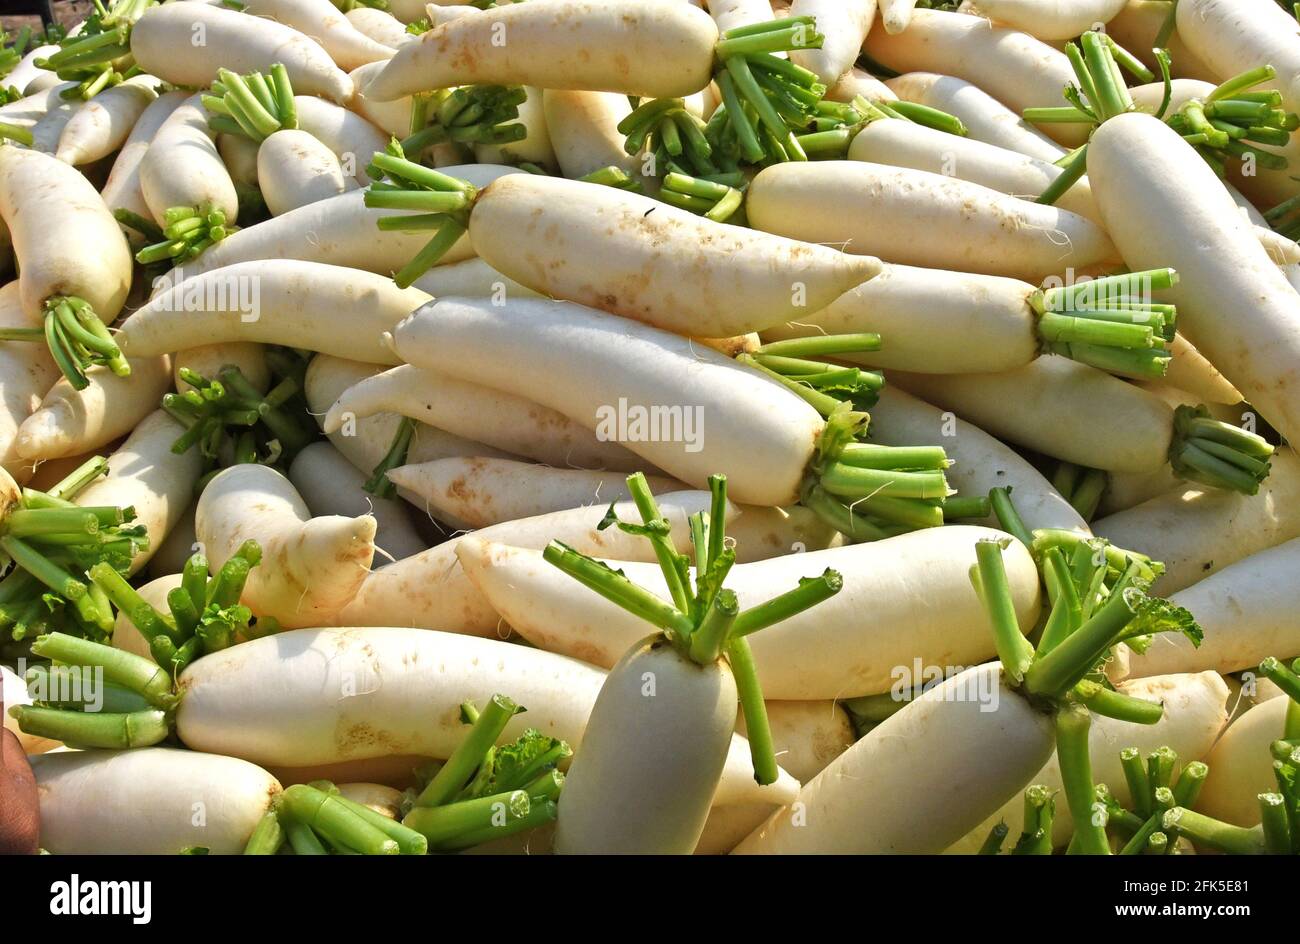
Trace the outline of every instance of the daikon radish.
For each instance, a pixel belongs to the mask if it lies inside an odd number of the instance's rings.
[[[1261,817],[1256,795],[1277,790],[1277,783],[1272,769],[1273,759],[1269,749],[1271,743],[1286,736],[1287,719],[1293,704],[1288,698],[1280,697],[1268,700],[1248,710],[1228,727],[1206,759],[1210,772],[1197,803],[1198,810],[1206,815],[1238,826],[1249,827],[1259,823]]]
[[[255,16],[268,18],[299,31],[319,44],[342,70],[349,71],[369,62],[385,61],[396,52],[392,47],[377,41],[358,29],[328,0],[246,0],[243,11]]]
[[[159,83],[151,76],[137,76],[106,90],[89,102],[72,117],[64,128],[55,156],[72,165],[87,164],[107,156],[120,148],[145,110],[158,97],[154,87]]]

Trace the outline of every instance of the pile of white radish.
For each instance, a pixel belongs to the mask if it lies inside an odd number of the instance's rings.
[[[1300,17],[1273,0],[549,0],[423,3],[418,0],[103,0],[76,29],[0,35],[0,780],[0,849],[61,854],[1083,854],[1300,853],[1300,136]]]

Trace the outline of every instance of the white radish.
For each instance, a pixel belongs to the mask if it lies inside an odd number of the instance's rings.
[[[517,738],[527,726],[567,741],[577,752],[605,673],[581,662],[511,644],[454,634],[376,627],[370,628],[305,629],[256,640],[197,659],[180,677],[181,704],[177,712],[177,732],[186,745],[270,765],[304,766],[398,754],[447,758],[464,737],[459,706],[466,701],[480,702],[505,689],[529,711],[512,719],[501,736],[504,743]],[[764,788],[754,783],[747,742],[734,735],[715,803],[782,802],[792,795],[795,782],[787,774]]]
[[[388,137],[363,117],[354,112],[319,97],[298,95],[293,99],[299,128],[317,139],[335,154],[345,175],[353,178],[362,185],[369,184],[369,179],[364,170],[375,152],[384,150]],[[378,12],[364,6],[356,9]]]
[[[742,610],[770,597],[773,589],[835,568],[844,578],[844,588],[828,601],[757,634],[750,642],[766,698],[800,700],[852,697],[888,690],[894,669],[920,657],[927,666],[973,665],[990,658],[994,646],[968,578],[977,539],[1002,536],[992,529],[954,526],[909,533],[882,541],[798,554],[732,567],[727,585],[737,593]],[[613,665],[645,631],[636,618],[594,592],[575,592],[570,579],[545,561],[539,551],[492,544],[486,531],[461,540],[456,550],[462,565],[506,622],[534,645],[607,667]],[[1013,542],[1004,552],[1018,619],[1025,630],[1032,626],[1039,612],[1038,577],[1025,546]],[[633,581],[668,599],[666,587],[654,564],[616,563]],[[866,623],[860,615],[869,605],[874,616]]]
[[[597,185],[533,175],[516,175],[493,182],[476,201],[468,232],[477,254],[497,270],[540,293],[577,302],[683,334],[701,337],[729,337],[781,324],[806,310],[816,310],[878,272],[880,263],[713,221],[640,195]],[[751,191],[751,220],[757,185]]]
[[[243,11],[254,16],[269,18],[299,31],[319,44],[342,70],[348,71],[370,62],[388,60],[396,50],[389,46],[376,41],[358,29],[328,0],[246,0]]]
[[[751,183],[746,206],[749,221],[755,228],[809,242],[837,245],[849,253],[881,257],[891,262],[1012,277],[1034,282],[1072,267],[1077,270],[1093,268],[1118,257],[1114,246],[1101,227],[1069,211],[1012,197],[971,182],[917,170],[850,161],[775,164],[762,170]]]
[[[1166,294],[1179,308],[1180,330],[1287,440],[1300,442],[1300,297],[1272,261],[1214,174],[1195,151],[1164,123],[1145,114],[1124,114],[1098,128],[1089,147],[1088,164],[1095,195],[1104,220],[1127,264],[1136,268],[1158,256],[1161,263],[1178,269],[1183,280]],[[1243,308],[1242,298],[1253,299]]]
[[[1155,637],[1146,653],[1132,657],[1130,673],[1142,676],[1209,670],[1227,673],[1255,667],[1267,656],[1300,654],[1300,624],[1295,615],[1300,609],[1300,587],[1294,578],[1300,571],[1300,539],[1294,539],[1236,562],[1173,595],[1170,600],[1194,613],[1205,634],[1199,649],[1183,636],[1162,635]]]
[[[810,780],[853,744],[857,739],[849,713],[837,701],[769,701],[765,703],[778,762],[801,783]],[[746,733],[743,715],[738,721],[737,730],[742,734]]]
[[[880,13],[883,25],[888,34],[896,34],[905,30],[910,22],[917,0],[880,0]]]
[[[1269,749],[1271,742],[1284,737],[1289,713],[1295,711],[1290,698],[1274,697],[1247,710],[1228,727],[1206,759],[1210,771],[1195,808],[1201,813],[1238,826],[1249,827],[1261,822],[1257,794],[1277,791],[1278,786],[1273,771],[1273,759]]]
[[[162,410],[157,410],[142,420],[123,444],[108,458],[109,470],[107,476],[94,482],[77,495],[77,504],[89,507],[114,506],[135,508],[137,523],[145,526],[150,546],[138,552],[131,564],[132,574],[145,565],[191,503],[193,492],[201,473],[202,460],[197,450],[192,449],[180,454],[172,452],[171,446],[185,431],[184,427]]]
[[[1300,106],[1300,37],[1294,16],[1277,5],[1266,0],[1181,0],[1176,12],[1178,34],[1188,48],[1222,80],[1261,65],[1271,65],[1277,70],[1278,86],[1284,97],[1287,109],[1293,111]]]
[[[140,177],[140,168],[152,140],[170,116],[189,96],[183,91],[169,91],[159,95],[142,113],[119,151],[102,192],[103,201],[111,211],[124,209],[147,219],[151,214],[142,192]],[[143,245],[145,237],[134,230],[127,230],[133,244]]]
[[[346,106],[372,124],[393,136],[403,137],[411,133],[412,97],[407,96],[389,101],[380,101],[367,97],[364,90],[370,80],[386,67],[384,62],[375,62],[359,67],[348,74],[356,90]]]
[[[538,293],[498,272],[482,259],[475,257],[457,262],[435,266],[415,280],[413,286],[435,298],[451,296],[464,297],[540,297]]]
[[[264,563],[252,569],[241,599],[258,616],[271,616],[287,627],[315,626],[330,620],[351,601],[368,574],[375,547],[376,519],[370,515],[350,517],[334,515],[314,518],[287,478],[266,467],[250,464],[229,467],[213,478],[202,491],[196,511],[196,533],[214,569],[221,567],[248,540],[256,540],[262,549]]]
[[[192,87],[207,87],[217,78],[220,67],[240,74],[268,71],[273,64],[284,64],[293,88],[300,94],[319,94],[342,104],[349,100],[354,89],[351,81],[318,43],[292,28],[218,6],[201,3],[173,3],[147,9],[131,29],[131,52],[139,66],[146,72],[173,84]]]
[[[628,155],[624,147],[624,137],[616,127],[633,110],[626,96],[607,92],[547,89],[542,92],[546,124],[558,167],[567,178],[576,179],[609,166],[615,166],[637,179],[642,179],[643,164],[639,155]]]
[[[1166,573],[1153,585],[1153,592],[1167,595],[1188,587],[1235,562],[1300,535],[1300,461],[1289,448],[1277,449],[1271,460],[1272,471],[1255,496],[1193,486],[1162,495],[1137,506],[1094,522],[1093,531],[1118,546],[1141,551],[1166,564]]]
[[[1156,46],[1156,39],[1170,12],[1168,0],[1129,0],[1124,8],[1107,23],[1107,33],[1151,69],[1156,70],[1158,66],[1153,51]],[[1171,71],[1174,76],[1217,82],[1218,78],[1212,70],[1188,48],[1176,27],[1165,42],[1171,57]]]
[[[43,59],[59,51],[60,47],[56,45],[41,44],[28,51],[4,78],[5,86],[14,88],[25,96],[41,89],[27,90],[35,79],[47,80],[54,74],[36,64],[37,59]]]
[[[22,424],[17,433],[16,450],[23,458],[35,461],[71,456],[95,450],[130,432],[142,420],[156,409],[163,395],[171,389],[172,377],[170,359],[164,355],[130,359],[130,376],[120,376],[105,367],[94,367],[86,372],[87,387],[77,391],[64,377],[54,383],[37,408]]]
[[[728,476],[731,497],[747,504],[792,505],[823,424],[819,413],[781,385],[685,338],[576,305],[539,299],[510,299],[502,308],[485,301],[467,299],[438,301],[422,309],[394,330],[394,350],[406,362],[483,382],[498,389],[525,394],[583,424],[618,439],[657,468],[695,487],[703,487],[708,476],[723,470]],[[665,417],[669,428],[656,435],[622,422],[634,407],[637,415]],[[708,430],[687,428],[701,417]],[[582,373],[571,369],[576,362],[586,365]],[[696,434],[708,436],[707,451]]]
[[[346,191],[345,176],[337,157],[325,144],[304,130],[285,129],[274,133],[263,141],[257,150],[257,179],[268,209],[276,216],[315,202],[339,195]]]
[[[706,5],[717,26],[719,33],[735,28],[754,25],[772,19],[773,12],[770,0],[710,0]]]
[[[289,479],[314,517],[329,516],[357,517],[368,513],[376,519],[377,531],[374,541],[377,550],[395,559],[401,559],[424,551],[428,546],[415,531],[406,506],[400,501],[372,496],[364,491],[365,474],[358,470],[328,442],[316,442],[298,452],[288,471]]]
[[[232,757],[156,747],[121,751],[95,750],[47,754],[31,759],[41,802],[41,847],[54,854],[174,855],[189,847],[205,847],[213,855],[239,854],[281,789],[279,782],[259,766]]]
[[[205,344],[240,341],[278,344],[363,359],[378,364],[398,364],[398,360],[383,342],[383,334],[429,298],[417,289],[399,289],[389,279],[367,272],[314,262],[267,259],[241,263],[206,271],[157,292],[150,301],[125,319],[118,334],[119,345],[133,357],[172,352]]]
[[[629,498],[624,476],[606,472],[552,467],[504,459],[468,455],[400,466],[389,471],[388,478],[400,488],[422,500],[426,508],[438,519],[462,522],[469,528],[482,528],[505,522],[589,504],[604,507],[610,502]],[[659,476],[646,476],[652,494],[660,494],[684,488],[678,481]]]
[[[654,97],[680,97],[700,90],[711,81],[717,28],[703,11],[676,0],[556,0],[533,7],[523,4],[491,8],[480,15],[458,17],[423,34],[416,43],[405,44],[363,90],[366,97],[385,100],[434,89],[470,84],[525,85],[543,88],[578,88]]]
[[[151,76],[139,76],[127,80],[102,92],[80,109],[65,126],[55,156],[72,165],[87,164],[107,156],[120,148],[145,110],[158,97],[155,88],[158,81]]]
[[[74,98],[51,107],[30,129],[33,139],[31,149],[53,155],[65,129],[71,121],[87,104],[84,100]]]
[[[414,35],[406,31],[405,25],[388,11],[366,6],[358,6],[346,12],[345,16],[355,29],[364,34],[377,43],[394,50],[401,45],[416,39]]]
[[[353,601],[338,617],[338,625],[383,625],[419,627],[495,638],[505,633],[499,614],[466,573],[457,556],[457,539],[372,571]],[[474,540],[500,541],[540,550],[552,540],[561,540],[580,552],[597,555],[624,555],[634,561],[652,561],[652,550],[644,538],[596,528],[605,514],[600,507],[583,506],[500,524],[475,532]],[[686,550],[689,514],[708,509],[710,497],[706,492],[687,491],[660,495],[660,509],[672,524],[679,551]],[[625,518],[635,514],[635,507],[623,502],[616,508]]]
[[[828,87],[835,85],[839,78],[851,69],[860,54],[862,45],[876,15],[876,0],[794,0],[790,8],[790,16],[814,16],[817,31],[825,37],[820,49],[794,49],[789,54],[789,58],[798,65],[815,73]]]
[[[23,309],[34,317],[48,299],[71,296],[85,300],[101,320],[111,323],[121,309],[131,283],[133,263],[126,240],[111,212],[89,181],[75,169],[49,155],[5,145],[0,147],[0,215],[7,224],[20,267],[19,284]]]
[[[1169,346],[1171,355],[1164,380],[1170,386],[1186,392],[1202,403],[1234,405],[1244,401],[1241,394],[1182,334],[1177,334]]]
[[[567,467],[633,471],[645,466],[645,462],[620,444],[598,438],[590,428],[526,398],[407,364],[365,379],[342,394],[328,412],[321,426],[327,435],[336,433],[347,420],[383,412],[395,412],[457,435],[478,437],[488,444],[538,462]]]
[[[0,467],[21,483],[31,475],[31,464],[23,460],[16,450],[18,431],[22,424],[40,404],[42,398],[59,377],[59,370],[45,344],[8,342],[0,344]],[[12,281],[0,286],[0,328],[30,329],[40,327],[42,320],[37,313],[27,313],[20,303],[18,281]]]
[[[223,211],[232,223],[238,216],[238,199],[233,181],[215,145],[199,95],[194,95],[171,113],[152,139],[139,168],[141,192],[155,222],[165,226],[165,211],[174,207],[196,207],[207,204]]]
[[[887,80],[886,84],[900,99],[938,109],[954,115],[963,122],[971,139],[1016,151],[1051,164],[1065,155],[1066,150],[1021,118],[1019,113],[1007,107],[976,84],[950,75],[919,71],[912,72]]]
[[[872,101],[892,101],[898,98],[884,82],[857,67],[853,67],[842,75],[826,94],[826,98],[832,101],[851,102],[858,94]]]
[[[997,24],[1014,28],[1046,41],[1068,40],[1076,38],[1082,33],[1106,24],[1122,10],[1128,0],[974,0],[975,12],[986,16]]]
[[[1118,802],[1127,807],[1132,801],[1120,761],[1120,751],[1136,747],[1143,758],[1161,747],[1173,748],[1182,764],[1206,758],[1228,720],[1229,689],[1217,672],[1202,672],[1194,674],[1175,674],[1124,681],[1116,687],[1125,695],[1165,704],[1161,719],[1152,725],[1135,725],[1096,715],[1089,732],[1089,749],[1094,780],[1107,785]],[[947,851],[955,853],[976,853],[993,826],[1000,820],[1008,824],[1010,836],[1016,836],[1023,828],[1024,799],[1018,790],[1002,807]],[[1053,832],[1057,846],[1066,844],[1071,834],[1072,818],[1067,804],[1057,801]],[[1061,775],[1056,755],[1028,783],[1045,785],[1054,791],[1062,790]]]
[[[976,84],[1017,113],[1028,107],[1060,105],[1061,89],[1076,80],[1066,55],[1027,33],[994,25],[979,16],[935,10],[915,10],[905,31],[892,35],[885,31],[874,31],[867,36],[863,49],[873,59],[900,73],[925,71],[949,74]],[[1074,148],[1086,140],[1087,126],[1063,123],[1044,126],[1044,132],[1060,143]]]

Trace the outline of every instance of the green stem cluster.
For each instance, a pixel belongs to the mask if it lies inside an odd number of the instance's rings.
[[[1183,405],[1175,410],[1174,433],[1169,454],[1170,467],[1182,478],[1208,486],[1254,495],[1271,470],[1269,460],[1275,448],[1262,437],[1232,424],[1214,419],[1205,406],[1194,407]]]
[[[798,587],[742,612],[735,594],[723,586],[736,554],[726,543],[725,527],[727,508],[725,475],[710,476],[711,511],[690,516],[692,558],[677,552],[670,536],[670,523],[660,513],[644,475],[638,472],[627,478],[628,489],[643,521],[638,525],[617,520],[613,504],[600,528],[615,525],[627,533],[643,536],[651,542],[668,587],[671,603],[631,581],[622,573],[556,540],[544,550],[544,559],[590,589],[661,630],[682,658],[707,666],[726,656],[733,674],[747,728],[756,780],[763,785],[774,782],[779,775],[770,727],[747,637],[813,607],[839,592],[843,578],[830,568],[818,577],[801,579]]]
[[[130,53],[130,36],[132,25],[148,8],[157,5],[158,0],[112,0],[107,7],[99,0],[93,0],[94,7],[77,36],[62,39],[59,51],[37,62],[38,66],[55,72],[62,81],[78,83],[60,94],[63,98],[88,100],[107,88],[140,73]]]
[[[286,67],[278,62],[272,66],[268,75],[257,72],[240,75],[226,69],[220,69],[209,93],[201,96],[201,102],[210,115],[208,123],[213,132],[247,137],[259,143],[279,130],[292,130],[298,127],[294,95]]]
[[[428,148],[445,143],[495,145],[503,145],[525,139],[527,128],[518,121],[518,108],[526,99],[526,91],[520,86],[465,86],[454,89],[444,89],[418,95],[413,98],[409,135],[401,143],[403,155],[416,162]]]
[[[1108,475],[1104,470],[1087,468],[1063,461],[1057,464],[1051,477],[1052,486],[1076,511],[1086,523],[1095,517],[1098,507],[1108,485]]]
[[[178,206],[166,209],[161,227],[151,220],[124,208],[115,209],[114,214],[119,224],[139,232],[148,243],[135,254],[135,260],[143,266],[163,264],[169,267],[180,266],[196,257],[210,246],[224,239],[239,228],[228,222],[224,209],[208,204],[195,207]]]
[[[108,330],[88,302],[76,296],[53,296],[45,301],[42,327],[0,328],[0,341],[21,341],[35,343],[45,343],[61,372],[74,389],[83,390],[90,384],[85,374],[92,366],[103,366],[119,376],[129,376],[130,366]]]

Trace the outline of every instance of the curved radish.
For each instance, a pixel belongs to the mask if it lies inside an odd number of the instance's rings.
[[[319,44],[290,27],[217,6],[203,3],[172,3],[146,9],[131,29],[131,53],[142,70],[173,84],[200,88],[209,86],[223,67],[239,74],[267,71],[275,63],[284,63],[294,89],[301,94],[319,94],[342,104],[351,99],[353,83]]]
[[[1262,0],[1181,0],[1176,12],[1178,34],[1188,48],[1222,80],[1264,64],[1275,66],[1279,79],[1278,85],[1286,100],[1286,107],[1293,112],[1300,104],[1300,41],[1294,17],[1275,4]]]
[[[346,191],[345,177],[337,157],[325,144],[306,131],[287,129],[273,133],[261,143],[257,153],[257,180],[269,210],[277,216],[308,204],[342,194]]]
[[[790,51],[789,58],[798,65],[815,73],[826,86],[834,86],[841,76],[850,70],[860,54],[863,42],[869,31],[876,14],[876,0],[794,0],[790,8],[790,16],[815,16],[817,31],[826,37],[821,49],[798,49]]]
[[[1242,394],[1198,351],[1180,334],[1176,334],[1169,347],[1171,357],[1163,380],[1170,386],[1188,393],[1201,402],[1232,405],[1243,402]]]
[[[1221,676],[1212,671],[1193,674],[1166,675],[1121,682],[1116,688],[1126,695],[1162,703],[1167,707],[1159,721],[1151,725],[1135,725],[1096,715],[1088,739],[1095,780],[1108,786],[1117,800],[1126,807],[1132,803],[1120,760],[1120,751],[1134,746],[1144,758],[1161,747],[1172,748],[1183,763],[1205,759],[1227,723],[1230,692]],[[947,851],[954,853],[976,853],[997,821],[1003,820],[1013,836],[1023,829],[1024,799],[1018,791],[997,811]],[[1028,781],[1058,791],[1062,788],[1060,766],[1054,755],[1044,768]],[[1071,834],[1072,819],[1067,805],[1061,802],[1057,807],[1053,831],[1056,845],[1065,845]]]
[[[420,498],[435,517],[464,523],[467,528],[479,528],[585,505],[600,506],[629,497],[624,476],[606,472],[551,467],[512,460],[477,456],[463,456],[405,465],[389,470],[388,477],[398,487]],[[677,481],[659,476],[646,476],[652,493],[660,494],[685,488]]]
[[[1300,535],[1300,461],[1289,448],[1279,448],[1271,458],[1272,471],[1257,495],[1247,496],[1221,490],[1193,487],[1171,492],[1093,523],[1094,532],[1117,546],[1135,548],[1166,564],[1165,574],[1152,586],[1155,592],[1167,594],[1182,590],[1235,562]]]
[[[228,467],[211,480],[202,492],[196,511],[196,534],[214,568],[218,568],[249,539],[260,543],[268,566],[252,569],[241,600],[259,616],[271,616],[287,627],[317,625],[334,617],[352,599],[367,576],[373,555],[376,520],[369,514],[354,518],[335,516],[314,518],[288,480],[267,467],[251,464]]]
[[[178,455],[170,447],[185,429],[161,409],[142,419],[127,439],[108,459],[109,469],[107,476],[94,482],[77,495],[77,504],[88,507],[111,506],[135,508],[136,523],[145,525],[150,545],[138,553],[131,563],[132,574],[144,566],[190,504],[195,486],[201,473],[201,457],[196,449]]]
[[[997,26],[980,17],[923,8],[914,11],[906,30],[894,35],[878,30],[867,35],[863,50],[875,60],[898,72],[943,72],[976,84],[1017,113],[1028,107],[1059,105],[1061,89],[1076,80],[1066,55],[1026,33]],[[1072,147],[1085,143],[1086,126],[1062,123],[1043,128],[1057,142]]]
[[[413,100],[410,95],[389,101],[381,101],[368,97],[364,90],[369,81],[385,68],[386,62],[375,62],[359,67],[348,74],[356,90],[346,106],[375,126],[380,128],[390,135],[402,137],[409,134]]]
[[[154,136],[139,167],[141,192],[155,222],[164,225],[166,211],[174,207],[196,207],[207,204],[224,211],[228,220],[235,221],[238,211],[238,199],[232,179],[216,148],[199,95],[194,95],[173,111]]]
[[[442,630],[494,638],[505,633],[498,613],[465,572],[457,558],[457,540],[449,541],[409,558],[378,568],[366,579],[353,602],[338,617],[338,625],[400,625]],[[475,539],[507,541],[523,547],[543,548],[552,540],[561,540],[583,553],[625,555],[634,560],[653,560],[649,543],[634,536],[596,529],[605,513],[599,507],[584,506],[503,523],[475,532]],[[678,542],[684,547],[689,515],[709,508],[709,493],[689,491],[660,495],[661,510],[673,525]],[[635,508],[624,502],[617,508],[624,516]]]
[[[386,60],[394,54],[394,49],[373,39],[359,30],[328,0],[246,0],[242,9],[248,14],[271,19],[299,31],[319,44],[342,70],[349,71],[369,62]]]
[[[236,232],[204,251],[186,270],[190,275],[241,262],[265,259],[301,260],[349,267],[386,275],[399,269],[424,246],[429,234],[376,229],[376,219],[398,211],[365,208],[363,191],[355,191],[314,203]],[[479,187],[506,175],[524,173],[514,168],[492,165],[468,165],[442,169]],[[440,261],[450,264],[475,255],[468,238],[463,238]]]
[[[1116,248],[1101,228],[1075,213],[1011,197],[967,181],[916,170],[851,161],[776,164],[763,169],[751,183],[746,206],[750,223],[757,228],[804,241],[842,246],[846,252],[881,257],[891,262],[1012,277],[1034,282],[1070,268],[1087,269],[1117,258]]]
[[[1300,441],[1300,297],[1272,261],[1214,174],[1197,153],[1163,122],[1145,114],[1125,114],[1099,127],[1089,147],[1089,171],[1099,208],[1127,264],[1140,268],[1143,261],[1159,256],[1163,265],[1191,267],[1181,283],[1167,294],[1179,307],[1182,330],[1195,345],[1290,442]],[[1242,298],[1255,300],[1243,308]]]
[[[40,404],[42,398],[59,377],[59,371],[46,345],[30,343],[0,343],[0,467],[21,483],[33,472],[31,464],[23,461],[16,449],[19,428]],[[12,281],[0,286],[0,328],[39,328],[43,320],[26,312],[19,301],[19,282]]]
[[[168,117],[190,97],[183,91],[162,92],[145,109],[133,126],[129,135],[119,151],[101,194],[107,207],[112,211],[123,209],[145,218],[151,215],[142,193],[140,178],[140,167],[151,142]],[[127,234],[133,245],[144,245],[144,236],[133,230],[128,230]]]
[[[416,37],[406,31],[405,25],[390,12],[372,7],[358,6],[346,12],[345,16],[355,29],[364,34],[377,43],[393,50],[406,43],[414,41]]]
[[[886,81],[886,86],[901,99],[945,111],[959,118],[966,127],[970,139],[1016,151],[1051,164],[1066,154],[1065,150],[977,85],[957,77],[929,72],[909,72]]]
[[[121,147],[146,109],[158,97],[154,87],[159,83],[151,76],[138,76],[106,90],[77,111],[64,128],[56,152],[57,158],[73,165],[87,164],[107,156]]]
[[[321,98],[301,95],[293,97],[299,128],[317,139],[335,154],[345,175],[364,185],[370,182],[364,170],[373,154],[384,149],[388,139],[375,125],[354,112]],[[367,7],[361,7],[356,9],[379,12]]]
[[[675,0],[561,0],[541,6],[511,5],[489,9],[481,15],[458,17],[423,34],[418,42],[404,45],[363,90],[367,97],[385,101],[417,92],[463,85],[525,85],[543,88],[573,88],[626,93],[654,98],[686,96],[706,86],[712,78],[713,50],[719,34],[711,19],[700,10]]]
[[[468,233],[478,255],[499,271],[541,293],[594,307],[696,337],[730,337],[789,321],[803,310],[815,310],[879,272],[879,263],[715,222],[642,196],[602,186],[533,175],[518,175],[493,182],[475,202]]]
[[[685,338],[576,305],[539,299],[510,299],[501,308],[480,300],[445,300],[425,307],[394,329],[394,350],[406,362],[481,381],[498,389],[535,396],[540,402],[591,428],[618,426],[618,411],[630,405],[648,413],[652,406],[682,419],[677,429],[653,436],[628,426],[624,444],[656,467],[696,487],[719,469],[727,470],[734,499],[748,504],[792,505],[823,424],[819,414],[783,386]],[[699,416],[708,424],[709,448],[692,447],[685,423]],[[581,375],[571,369],[574,363],[587,364]]]
[[[362,489],[367,477],[327,442],[316,442],[298,452],[288,471],[289,479],[314,517],[329,516],[359,517],[368,513],[375,518],[377,531],[374,541],[377,550],[397,560],[425,551],[429,545],[415,532],[406,507],[402,502],[369,495]]]
[[[889,690],[896,666],[907,666],[918,656],[927,665],[971,665],[989,658],[993,649],[978,600],[967,578],[977,539],[1001,534],[986,528],[955,526],[919,531],[876,542],[798,554],[733,567],[728,582],[743,609],[768,599],[773,589],[832,568],[842,575],[845,587],[835,597],[752,638],[751,645],[766,697],[799,700],[850,697]],[[540,552],[490,543],[486,531],[461,540],[456,550],[463,567],[507,623],[534,645],[604,666],[611,666],[645,631],[637,619],[593,592],[577,593],[566,576],[543,562]],[[1023,628],[1031,627],[1039,611],[1038,575],[1027,549],[1015,542],[1004,551],[1017,614]],[[667,591],[653,564],[615,563],[634,581],[667,599]],[[860,615],[870,605],[873,619],[865,624]]]
[[[1144,654],[1132,657],[1130,673],[1142,676],[1209,670],[1227,673],[1253,668],[1274,652],[1300,653],[1300,627],[1293,616],[1300,607],[1300,589],[1293,578],[1300,572],[1300,539],[1294,539],[1237,561],[1170,597],[1172,601],[1194,613],[1206,636],[1199,649],[1184,638],[1158,637]]]
[[[357,358],[384,365],[399,362],[383,343],[382,335],[429,298],[417,289],[398,289],[390,280],[371,273],[314,262],[269,259],[235,264],[201,273],[157,292],[150,301],[124,320],[118,335],[119,343],[133,356],[167,353],[206,344],[239,341],[279,344]]]
[[[87,387],[78,391],[64,377],[55,382],[37,408],[18,429],[15,449],[22,458],[36,461],[76,455],[95,450],[130,432],[144,418],[156,409],[164,393],[170,391],[172,377],[170,359],[164,356],[130,359],[131,375],[120,376],[103,367],[93,368],[86,372]]]
[[[211,854],[239,854],[258,823],[281,790],[279,782],[259,766],[226,756],[156,747],[122,751],[95,750],[48,754],[31,759],[41,798],[41,846],[51,853],[81,855],[108,854],[174,855],[189,847],[203,847]]]
[[[1128,0],[974,0],[974,12],[986,16],[997,24],[1021,30],[1040,39],[1049,41],[1074,39],[1084,32],[1106,24],[1124,8]]]
[[[305,629],[255,640],[196,660],[178,680],[183,699],[177,712],[177,732],[187,745],[274,765],[305,766],[400,753],[447,758],[464,737],[459,705],[508,687],[529,710],[511,720],[501,738],[514,739],[528,726],[566,741],[579,752],[587,720],[606,673],[575,660],[497,641],[446,633],[377,628]],[[734,736],[715,802],[780,802],[791,795],[794,782],[787,774],[772,786],[760,787],[754,782],[745,740]]]
[[[646,463],[620,444],[597,438],[588,426],[577,423],[562,414],[520,396],[406,364],[366,379],[343,393],[328,412],[321,426],[327,435],[337,432],[346,419],[369,416],[389,410],[461,436],[479,435],[488,444],[540,462],[567,467],[634,471]]]

